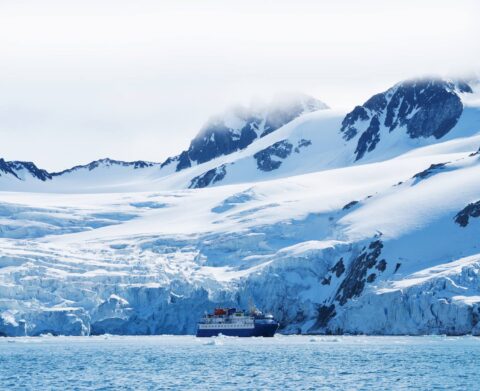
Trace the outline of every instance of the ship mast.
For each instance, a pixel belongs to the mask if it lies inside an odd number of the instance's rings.
[[[253,299],[251,295],[248,300],[249,310],[251,314],[255,314],[257,311],[257,309],[253,301]]]

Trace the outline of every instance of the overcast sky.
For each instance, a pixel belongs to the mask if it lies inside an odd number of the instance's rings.
[[[0,156],[10,160],[30,160],[49,170],[56,170],[104,157],[128,160],[141,159],[159,161],[187,147],[190,140],[210,116],[237,102],[247,103],[253,98],[267,98],[279,92],[302,92],[315,96],[331,106],[350,108],[401,79],[428,74],[453,75],[480,71],[480,2],[476,0],[331,1],[191,0],[171,1],[123,0],[34,1],[0,0]]]

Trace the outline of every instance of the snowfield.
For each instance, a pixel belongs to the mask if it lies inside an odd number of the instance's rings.
[[[450,84],[439,94],[435,82],[434,99],[455,95],[461,99],[463,110],[449,128],[445,136],[418,136],[418,120],[412,120],[419,111],[423,118],[432,118],[430,98],[427,107],[421,97],[432,85],[423,86],[412,95],[400,85],[383,94],[390,103],[402,91],[402,102],[413,99],[403,119],[401,102],[395,112],[399,126],[393,130],[387,128],[390,105],[364,103],[365,116],[358,108],[355,115],[325,109],[301,114],[278,129],[251,142],[248,146],[181,170],[157,164],[127,165],[105,159],[91,168],[81,168],[43,181],[23,169],[20,180],[5,169],[0,172],[0,240],[0,335],[7,335],[172,334],[194,333],[197,318],[205,311],[224,304],[244,308],[252,297],[257,306],[276,315],[286,333],[449,334],[480,334],[480,194],[480,104],[476,93],[455,90]],[[348,124],[350,134],[348,141],[340,130]],[[441,104],[442,113],[457,113]]]

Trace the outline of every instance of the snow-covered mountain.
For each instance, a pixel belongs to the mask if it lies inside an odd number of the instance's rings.
[[[192,141],[188,150],[184,151],[177,157],[168,159],[167,162],[177,162],[176,170],[179,171],[197,164],[205,163],[220,156],[228,155],[236,151],[245,149],[256,140],[273,132],[303,114],[328,109],[327,105],[317,99],[304,95],[281,95],[268,105],[261,105],[249,109],[240,106],[233,108],[221,116],[213,117]]]
[[[40,169],[32,162],[12,161],[6,161],[2,158],[0,158],[0,171],[1,175],[7,177],[14,178],[18,180],[25,181],[29,179],[36,179],[41,181],[52,180],[52,174],[48,173],[46,170]]]
[[[270,103],[249,107],[237,106],[209,120],[192,141],[189,149],[176,156],[168,158],[162,164],[143,161],[126,162],[105,158],[58,172],[51,173],[39,168],[32,162],[5,161],[0,159],[0,190],[54,192],[110,192],[133,191],[171,188],[169,180],[163,181],[163,179],[170,178],[172,174],[190,167],[195,167],[219,157],[223,157],[246,148],[254,141],[271,133],[304,114],[329,109],[323,102],[308,96],[298,94],[280,95]],[[189,185],[194,179],[194,174],[186,181]]]
[[[375,95],[361,106],[356,106],[352,112],[348,113],[342,122],[341,131],[348,142],[354,138],[357,142],[355,153],[355,160],[361,159],[367,154],[375,150],[378,144],[388,138],[386,130],[390,133],[396,130],[399,134],[402,129],[411,139],[428,138],[440,139],[453,129],[458,122],[463,112],[463,105],[459,94],[473,92],[470,86],[463,81],[451,82],[441,80],[429,79],[403,82],[382,93]]]
[[[419,334],[429,333],[480,334],[480,181],[480,96],[476,83],[429,79],[401,82],[347,113],[331,110],[304,110],[273,131],[260,133],[247,145],[210,154],[204,163],[188,154],[192,166],[177,170],[179,159],[163,165],[145,162],[125,163],[106,160],[53,175],[26,163],[0,161],[0,334],[9,335],[124,333],[128,334],[193,333],[197,317],[215,305],[246,306],[250,298],[281,321],[283,332],[324,333]],[[228,130],[246,128],[229,123]]]

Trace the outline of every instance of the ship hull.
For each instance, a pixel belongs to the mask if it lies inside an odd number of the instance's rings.
[[[196,335],[198,337],[212,337],[217,336],[221,334],[226,336],[245,337],[273,337],[278,328],[278,323],[274,323],[272,324],[256,324],[254,328],[248,328],[226,329],[219,328],[217,329],[204,329],[198,328]]]

